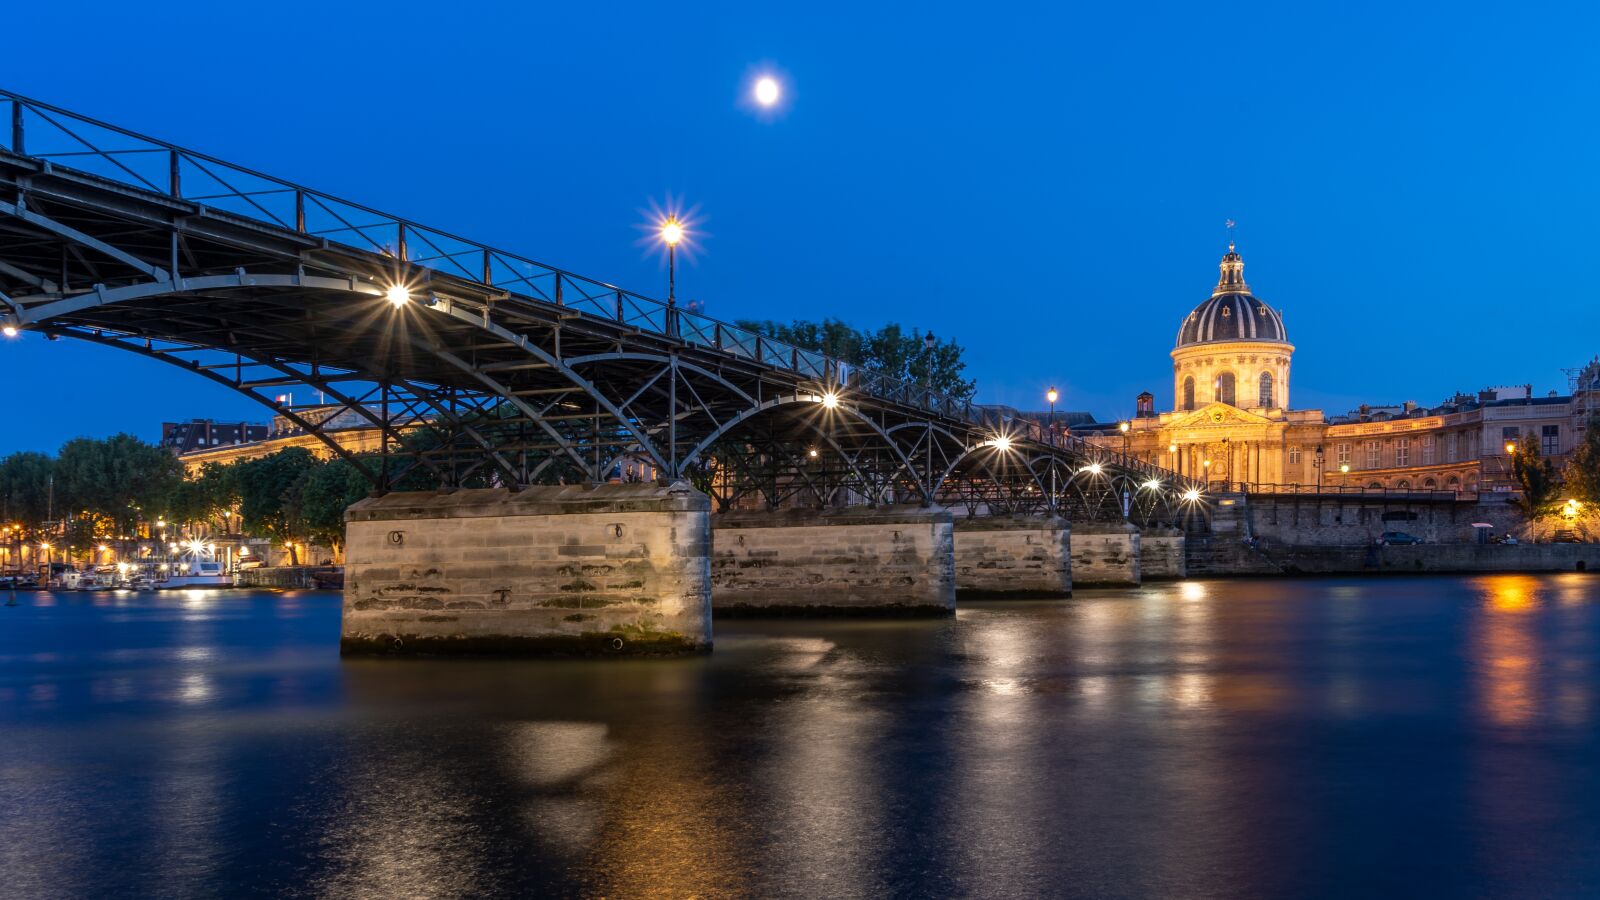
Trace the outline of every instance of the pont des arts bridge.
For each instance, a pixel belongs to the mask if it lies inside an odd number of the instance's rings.
[[[381,453],[359,462],[373,493],[348,511],[343,646],[346,652],[686,652],[710,648],[712,610],[950,614],[957,593],[1064,595],[1073,580],[1129,583],[1182,557],[1181,531],[1207,525],[1202,487],[1171,472],[1073,440],[1045,442],[1036,424],[746,331],[667,303],[1,90],[0,94],[0,313],[8,337],[24,330],[101,344],[167,363],[251,397],[347,458],[327,425],[353,416],[381,435]],[[294,396],[326,398],[314,408],[283,401]]]

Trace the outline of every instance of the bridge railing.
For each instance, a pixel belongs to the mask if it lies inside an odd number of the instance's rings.
[[[203,205],[210,208],[488,286],[529,301],[551,304],[654,334],[671,337],[827,383],[840,383],[842,373],[851,372],[850,388],[940,414],[973,421],[972,403],[873,372],[849,368],[837,360],[655,299],[410,220],[0,89],[0,149],[137,188]]]

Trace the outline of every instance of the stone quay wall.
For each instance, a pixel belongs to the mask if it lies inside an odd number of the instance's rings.
[[[1142,581],[1186,578],[1187,573],[1186,554],[1187,539],[1185,533],[1177,529],[1151,528],[1141,532],[1139,540],[1139,553],[1140,575]]]
[[[711,580],[714,611],[720,615],[952,615],[954,610],[956,580],[952,516],[947,510],[907,506],[721,512],[713,517]]]
[[[1497,496],[1478,501],[1441,500],[1403,501],[1394,499],[1251,494],[1242,506],[1251,534],[1273,545],[1362,546],[1373,544],[1384,531],[1402,531],[1436,544],[1476,543],[1475,523],[1489,523],[1497,534],[1518,533],[1525,521],[1515,507]],[[1384,513],[1407,513],[1417,516],[1414,520],[1384,520]]]
[[[360,501],[347,512],[346,574],[341,649],[344,653],[668,654],[706,652],[711,648],[709,500],[684,482],[664,487],[648,484],[533,487],[515,493],[502,489],[395,493]]]
[[[1513,545],[1475,544],[1426,544],[1399,546],[1305,546],[1269,548],[1265,553],[1288,575],[1392,573],[1557,572],[1600,572],[1600,544],[1527,544]]]
[[[1065,518],[1033,516],[965,516],[954,519],[954,539],[956,590],[959,598],[1040,597],[1070,596],[1072,585],[1070,546],[1071,526]]]
[[[1071,556],[1071,574],[1074,584],[1080,586],[1136,586],[1141,583],[1141,534],[1132,524],[1082,522],[1072,525],[1070,546]]]

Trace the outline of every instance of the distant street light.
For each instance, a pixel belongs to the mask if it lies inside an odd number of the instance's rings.
[[[404,284],[393,284],[386,291],[385,296],[388,302],[397,309],[406,305],[412,299],[410,290]]]
[[[1058,391],[1052,386],[1047,391],[1046,396],[1049,406],[1049,413],[1047,426],[1051,447],[1056,444],[1053,424],[1054,418],[1054,408],[1059,396]]]
[[[668,246],[669,256],[669,293],[668,300],[669,306],[675,305],[675,257],[676,247],[684,238],[684,227],[675,215],[670,215],[661,225],[659,231],[660,239]]]

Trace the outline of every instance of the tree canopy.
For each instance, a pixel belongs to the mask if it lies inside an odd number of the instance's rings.
[[[1512,474],[1514,482],[1523,495],[1516,502],[1524,514],[1531,520],[1551,510],[1560,490],[1560,486],[1553,463],[1541,455],[1538,438],[1528,433],[1519,441],[1515,452],[1512,456]]]
[[[1574,450],[1569,457],[1563,473],[1566,490],[1571,497],[1590,505],[1600,505],[1600,417],[1588,422],[1584,439]]]
[[[840,320],[829,318],[818,322],[799,320],[786,324],[770,321],[743,320],[734,323],[739,327],[804,349],[823,353],[856,367],[868,368],[963,399],[968,399],[975,393],[975,382],[961,377],[965,367],[962,348],[952,340],[936,338],[931,350],[926,343],[926,334],[915,329],[907,333],[900,325],[891,323],[874,332],[857,329]]]

